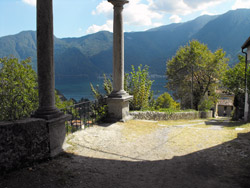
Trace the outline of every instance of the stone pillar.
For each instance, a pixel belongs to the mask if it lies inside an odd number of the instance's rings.
[[[248,83],[247,84],[247,79],[246,79],[245,98],[244,114],[244,121],[247,122],[249,121],[249,88],[247,87]],[[250,63],[250,46],[247,47],[246,67],[245,66],[246,70],[246,74],[249,70],[248,71],[248,66]]]
[[[124,89],[124,43],[123,22],[123,18],[122,13],[123,9],[123,5],[129,2],[128,0],[108,0],[108,2],[112,3],[114,6],[114,10],[113,33],[113,90],[111,94],[109,96],[107,100],[108,104],[109,114],[108,114],[110,121],[125,121],[129,119],[130,119],[129,112],[129,102],[132,98]]]
[[[65,139],[66,132],[65,127],[65,121],[69,120],[71,117],[70,115],[66,115],[55,107],[55,94],[54,55],[54,46],[53,23],[53,0],[37,0],[37,55],[38,79],[39,101],[39,109],[35,112],[34,117],[44,119],[46,123],[46,130],[48,135],[49,143],[49,153],[50,157],[55,156],[63,151],[62,146]]]
[[[37,0],[37,60],[38,76],[39,98],[39,107],[34,116],[45,119],[52,119],[61,116],[62,114],[55,106],[55,90],[54,67],[54,46],[53,23],[53,11],[52,0]]]

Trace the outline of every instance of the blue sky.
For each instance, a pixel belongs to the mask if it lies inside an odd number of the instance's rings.
[[[201,15],[206,14],[212,15],[217,14],[222,14],[230,10],[241,8],[250,8],[250,0],[130,0],[130,2],[124,6],[124,28],[126,32],[137,31],[143,31],[155,27],[172,23],[184,22],[195,18]],[[93,33],[102,30],[107,30],[112,31],[112,17],[113,9],[112,5],[105,0],[53,0],[54,10],[54,33],[58,38],[69,37],[77,37]],[[15,34],[25,30],[36,30],[36,0],[0,0],[0,37],[3,36]]]

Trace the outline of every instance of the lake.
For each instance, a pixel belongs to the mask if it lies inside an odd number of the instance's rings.
[[[94,97],[91,91],[90,84],[91,82],[94,86],[99,85],[100,91],[104,93],[102,88],[103,80],[102,78],[94,79],[90,80],[82,77],[73,77],[62,80],[56,80],[55,87],[68,99],[73,98],[78,101],[82,98],[85,98],[93,101]],[[163,87],[166,85],[166,78],[162,76],[158,76],[152,75],[151,81],[152,80],[154,80],[151,90],[152,89],[154,92],[155,99],[156,98],[161,94],[168,91],[167,90],[167,89]]]

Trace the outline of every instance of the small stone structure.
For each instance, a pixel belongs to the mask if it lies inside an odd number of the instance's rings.
[[[108,108],[108,121],[112,122],[117,121],[125,121],[129,119],[130,119],[129,112],[129,102],[132,98],[124,89],[124,43],[123,22],[123,18],[122,13],[123,9],[123,5],[129,2],[130,1],[124,0],[108,0],[108,2],[112,3],[114,6],[114,12],[113,35],[113,89],[112,93],[108,96],[107,100]]]
[[[217,90],[216,93],[217,94],[219,95],[219,98],[215,106],[215,116],[226,116],[230,117],[231,116],[234,109],[234,97],[236,96],[225,93],[221,90]]]
[[[162,120],[173,120],[190,119],[209,118],[212,118],[212,111],[204,112],[197,111],[191,112],[185,112],[167,113],[163,112],[147,111],[137,111],[133,112],[130,112],[130,115],[133,116],[134,119],[153,120],[159,121]]]

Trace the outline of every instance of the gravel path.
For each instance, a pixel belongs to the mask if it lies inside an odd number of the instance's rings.
[[[50,161],[35,166],[10,173],[0,178],[0,187],[23,187],[27,188],[54,187],[91,187],[95,188],[104,187],[122,187],[126,188],[135,187],[143,188],[145,187],[156,188],[160,187],[177,188],[250,188],[250,125],[243,125],[239,123],[237,127],[227,119],[218,119],[216,120],[202,120],[168,121],[130,121],[126,123],[107,124],[100,126],[95,126],[75,133],[67,137],[67,141],[64,146],[66,153]]]

